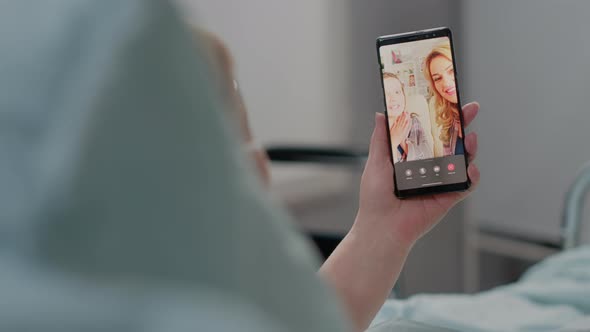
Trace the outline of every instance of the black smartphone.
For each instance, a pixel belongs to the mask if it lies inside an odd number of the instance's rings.
[[[467,174],[468,160],[464,144],[464,124],[457,78],[457,71],[451,31],[447,27],[385,36],[377,38],[377,49],[384,100],[392,162],[394,166],[394,175],[395,193],[397,197],[404,198],[418,195],[467,190],[471,184]]]

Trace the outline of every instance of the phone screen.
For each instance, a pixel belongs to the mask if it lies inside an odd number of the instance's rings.
[[[467,189],[469,183],[466,171],[467,161],[465,155],[463,123],[450,30],[446,29],[443,33],[407,38],[379,39],[378,48],[391,150],[395,171],[396,193],[406,191],[411,194]]]

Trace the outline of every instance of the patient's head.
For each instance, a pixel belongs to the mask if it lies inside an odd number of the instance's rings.
[[[270,171],[266,152],[253,144],[254,140],[248,121],[247,111],[235,80],[233,59],[229,51],[222,41],[214,35],[204,30],[195,29],[195,34],[198,40],[206,45],[209,51],[210,60],[220,78],[218,87],[220,94],[228,104],[233,116],[237,119],[240,131],[239,135],[243,141],[242,145],[248,149],[248,154],[252,155],[261,179],[266,186],[270,181]]]
[[[406,105],[406,99],[404,87],[401,81],[396,74],[385,72],[383,74],[383,80],[387,109],[389,116],[397,116],[405,111]]]

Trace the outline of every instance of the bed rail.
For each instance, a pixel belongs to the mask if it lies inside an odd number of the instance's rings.
[[[580,245],[581,238],[580,234],[582,230],[582,222],[585,200],[590,189],[590,162],[582,167],[574,181],[570,186],[566,195],[562,215],[562,227],[561,232],[563,249],[571,249]]]

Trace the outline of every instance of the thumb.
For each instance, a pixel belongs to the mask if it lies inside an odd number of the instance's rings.
[[[368,163],[390,163],[390,154],[389,147],[387,130],[388,130],[387,122],[384,114],[380,113],[375,113],[375,127],[371,138],[369,150]]]

